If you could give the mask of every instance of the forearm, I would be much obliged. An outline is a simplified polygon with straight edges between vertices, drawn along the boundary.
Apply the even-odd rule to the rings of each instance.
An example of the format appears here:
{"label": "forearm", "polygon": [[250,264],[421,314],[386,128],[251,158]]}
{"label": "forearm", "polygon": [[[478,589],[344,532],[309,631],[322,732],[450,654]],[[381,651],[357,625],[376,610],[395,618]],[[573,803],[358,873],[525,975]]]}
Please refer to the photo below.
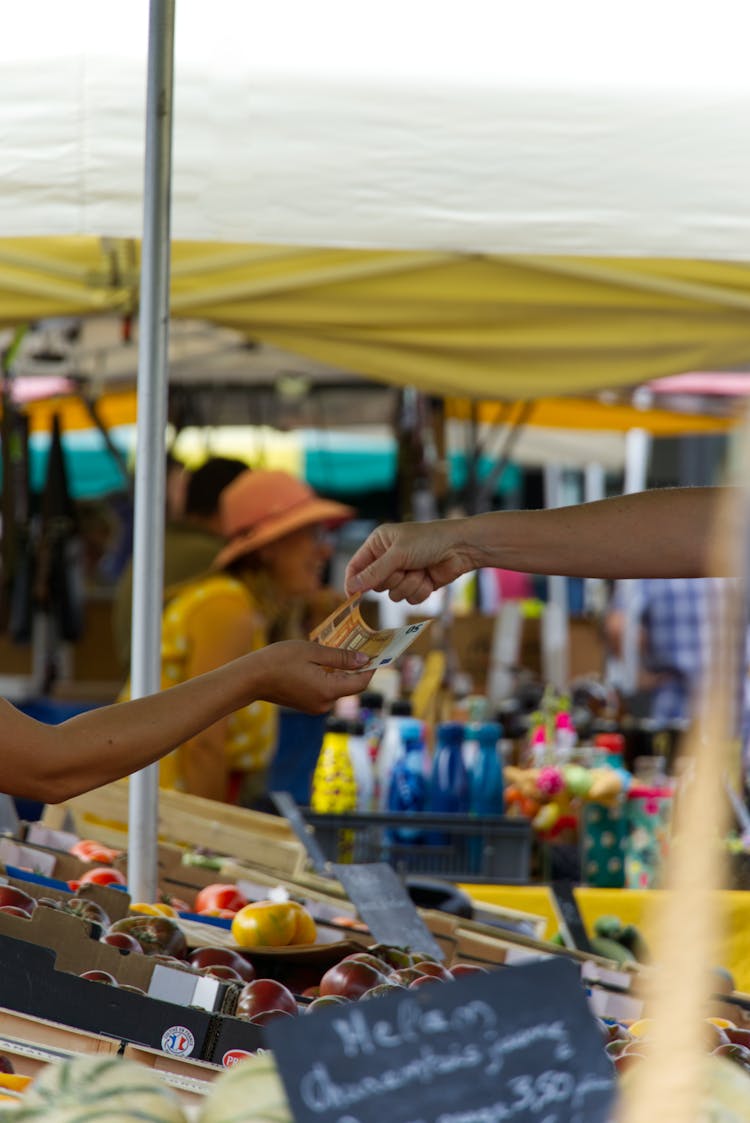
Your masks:
{"label": "forearm", "polygon": [[580,505],[535,511],[511,511],[483,515],[464,521],[467,544],[476,568],[491,566],[533,573],[612,578],[672,576],[677,577],[703,576],[707,573],[710,532],[722,488],[675,488],[648,491]]}
{"label": "forearm", "polygon": [[[263,653],[255,653],[200,677],[155,694],[130,702],[91,710],[54,727],[33,723],[33,745],[29,746],[29,718],[18,728],[18,736],[25,738],[26,751],[33,754],[33,769],[15,768],[11,793],[48,802],[58,802],[143,768],[229,713],[258,698],[264,689]],[[23,745],[18,744],[20,766],[24,754]]]}

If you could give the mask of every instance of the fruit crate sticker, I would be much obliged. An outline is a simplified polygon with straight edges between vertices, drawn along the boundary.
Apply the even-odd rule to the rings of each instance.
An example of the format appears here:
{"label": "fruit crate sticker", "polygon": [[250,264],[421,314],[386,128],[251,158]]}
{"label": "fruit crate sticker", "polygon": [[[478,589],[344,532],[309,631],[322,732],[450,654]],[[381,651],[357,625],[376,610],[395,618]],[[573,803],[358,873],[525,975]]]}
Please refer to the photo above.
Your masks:
{"label": "fruit crate sticker", "polygon": [[275,1021],[265,1028],[266,1041],[274,1052],[296,1123],[430,1123],[606,1123],[614,1096],[614,1070],[588,1005],[576,965],[558,958],[536,964],[505,968],[492,973],[316,1012],[314,1034],[307,1019]]}

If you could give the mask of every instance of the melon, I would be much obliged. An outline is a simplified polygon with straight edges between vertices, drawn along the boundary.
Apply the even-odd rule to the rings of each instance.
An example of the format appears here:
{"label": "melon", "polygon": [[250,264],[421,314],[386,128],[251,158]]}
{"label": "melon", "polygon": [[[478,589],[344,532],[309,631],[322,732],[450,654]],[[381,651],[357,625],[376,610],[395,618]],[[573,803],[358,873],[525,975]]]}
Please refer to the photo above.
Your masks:
{"label": "melon", "polygon": [[15,1113],[14,1119],[40,1121],[47,1123],[188,1123],[176,1093],[165,1084],[156,1072],[144,1066],[117,1056],[83,1055],[68,1058],[59,1063],[51,1064],[32,1083],[24,1094],[22,1107]]}
{"label": "melon", "polygon": [[215,1082],[202,1107],[198,1123],[293,1123],[293,1117],[272,1054],[265,1052],[244,1058],[221,1074]]}

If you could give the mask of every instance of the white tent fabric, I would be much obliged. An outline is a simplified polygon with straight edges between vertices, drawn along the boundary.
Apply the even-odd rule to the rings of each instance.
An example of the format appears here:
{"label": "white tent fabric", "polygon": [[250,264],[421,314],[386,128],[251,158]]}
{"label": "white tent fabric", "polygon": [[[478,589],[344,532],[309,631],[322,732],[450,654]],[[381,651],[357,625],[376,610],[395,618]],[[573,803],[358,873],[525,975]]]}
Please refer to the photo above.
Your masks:
{"label": "white tent fabric", "polygon": [[[666,0],[603,5],[593,0],[464,1],[459,7],[422,0],[385,0],[368,11],[340,0],[262,4],[239,0],[180,0],[177,6],[172,237],[180,239],[519,254],[617,255],[740,260],[750,257],[750,71],[746,59],[750,9],[744,0],[689,4]],[[4,10],[0,54],[0,147],[3,153],[0,236],[83,234],[138,237],[141,233],[148,8],[146,0],[102,4],[99,0],[27,0]]]}

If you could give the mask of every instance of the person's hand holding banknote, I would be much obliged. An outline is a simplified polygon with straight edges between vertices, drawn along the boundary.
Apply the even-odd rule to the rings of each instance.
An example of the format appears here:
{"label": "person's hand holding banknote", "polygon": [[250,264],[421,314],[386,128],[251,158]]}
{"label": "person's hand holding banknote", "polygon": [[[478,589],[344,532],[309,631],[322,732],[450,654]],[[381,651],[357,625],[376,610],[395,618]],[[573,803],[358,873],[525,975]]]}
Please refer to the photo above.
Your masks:
{"label": "person's hand holding banknote", "polygon": [[310,633],[309,639],[325,646],[350,649],[363,652],[369,656],[369,661],[362,669],[366,671],[390,664],[403,653],[430,624],[431,620],[409,624],[396,629],[375,630],[369,627],[362,618],[359,606],[361,596],[357,594],[349,599]]}

